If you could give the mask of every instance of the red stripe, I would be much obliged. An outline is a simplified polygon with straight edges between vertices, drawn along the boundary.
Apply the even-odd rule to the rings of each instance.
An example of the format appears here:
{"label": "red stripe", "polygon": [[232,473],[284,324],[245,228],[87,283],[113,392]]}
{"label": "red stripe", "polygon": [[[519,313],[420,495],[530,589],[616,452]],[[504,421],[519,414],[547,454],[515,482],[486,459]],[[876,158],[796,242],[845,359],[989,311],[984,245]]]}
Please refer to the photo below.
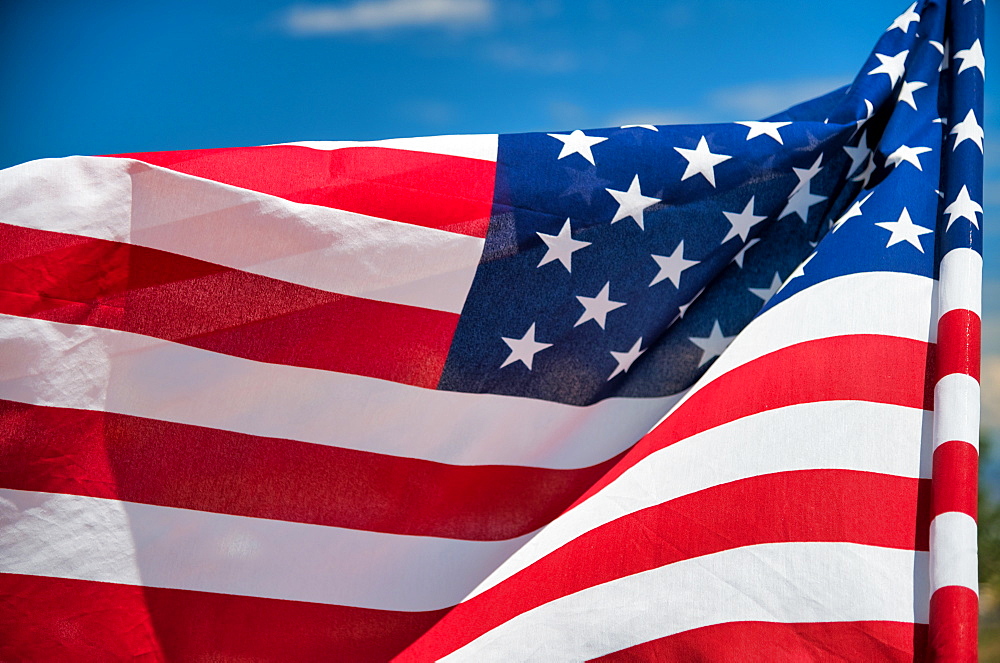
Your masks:
{"label": "red stripe", "polygon": [[930,600],[929,657],[933,661],[962,662],[973,663],[978,660],[978,618],[979,602],[977,594],[967,587],[949,586],[940,588],[933,593]]}
{"label": "red stripe", "polygon": [[493,628],[533,608],[593,586],[676,562],[737,547],[778,542],[839,541],[909,550],[927,550],[930,481],[846,470],[809,470],[765,475],[719,485],[639,511],[592,529],[485,592],[455,607],[448,616],[405,652],[404,660],[433,660],[468,643]]}
{"label": "red stripe", "polygon": [[121,660],[154,661],[386,661],[437,621],[446,611],[408,613],[176,590],[0,573],[0,661],[99,663]]}
{"label": "red stripe", "polygon": [[645,661],[705,661],[739,663],[751,661],[826,661],[841,663],[845,661],[922,661],[926,659],[927,625],[880,621],[858,621],[784,624],[765,622],[738,622],[719,624],[695,629],[637,645],[593,660],[605,663],[619,663]]}
{"label": "red stripe", "polygon": [[495,163],[478,159],[379,147],[351,147],[333,150],[319,150],[298,146],[266,146],[114,155],[123,158],[133,158],[153,165],[298,202],[334,208],[386,219],[485,238],[492,209]]}
{"label": "red stripe", "polygon": [[80,495],[237,515],[391,533],[473,540],[504,540],[535,531],[559,514],[618,458],[585,469],[561,470],[506,466],[460,466],[199,427],[110,413],[45,407],[0,401],[0,488]]}
{"label": "red stripe", "polygon": [[972,445],[964,441],[949,441],[942,444],[934,451],[932,473],[935,488],[933,496],[932,515],[955,511],[967,514],[973,518],[977,519],[978,468],[979,454]]}
{"label": "red stripe", "polygon": [[957,373],[973,376],[978,381],[980,377],[981,323],[978,315],[969,310],[957,309],[948,312],[939,319],[937,344],[939,348],[937,359],[938,378]]}
{"label": "red stripe", "polygon": [[459,318],[457,314],[371,300],[327,292],[154,249],[120,243],[0,224],[0,241],[7,257],[0,266],[0,313],[132,332],[252,360],[363,375],[430,388],[437,386]]}
{"label": "red stripe", "polygon": [[697,391],[661,424],[637,443],[619,464],[604,476],[575,503],[578,504],[599,491],[651,453],[694,435],[732,421],[765,411],[797,404],[837,400],[852,400],[885,403],[933,411],[934,344],[897,337],[873,335],[846,335],[804,342],[769,353],[725,373]]}
{"label": "red stripe", "polygon": [[[949,586],[935,590],[930,602],[929,650],[930,658],[937,661],[976,661],[978,657],[977,631],[978,613],[978,598],[972,590],[965,587]],[[966,514],[975,519],[977,515],[978,451],[966,441],[939,440],[933,456],[933,515],[955,511]],[[938,321],[937,356],[937,375],[939,379],[952,374],[968,375],[980,381],[981,319],[976,313],[963,309],[956,309],[943,314]]]}
{"label": "red stripe", "polygon": [[[967,587],[948,586],[937,589],[930,599],[929,654],[933,661],[976,661],[978,657],[977,631],[978,613],[978,596]],[[977,515],[978,453],[969,442],[953,440],[939,440],[933,456],[933,515],[955,511],[967,514],[975,519]],[[954,374],[964,374],[980,381],[981,321],[978,315],[968,310],[956,309],[942,315],[938,323],[937,356],[937,377],[941,378]]]}

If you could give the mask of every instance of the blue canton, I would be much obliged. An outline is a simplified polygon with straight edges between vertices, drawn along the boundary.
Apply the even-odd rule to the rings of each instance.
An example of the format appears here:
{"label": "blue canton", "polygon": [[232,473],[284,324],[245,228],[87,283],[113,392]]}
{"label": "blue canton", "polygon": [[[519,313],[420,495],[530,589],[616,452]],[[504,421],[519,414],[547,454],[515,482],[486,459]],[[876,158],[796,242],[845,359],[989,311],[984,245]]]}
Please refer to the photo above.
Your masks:
{"label": "blue canton", "polygon": [[[935,2],[925,2],[919,20],[887,30],[853,84],[760,122],[672,126],[634,126],[570,132],[500,135],[493,211],[482,260],[461,316],[439,389],[512,395],[585,405],[610,397],[656,397],[679,393],[691,385],[757,313],[820,281],[856,272],[889,270],[934,276],[937,257],[950,245],[936,236],[937,220],[961,194],[942,171],[943,151],[976,151],[976,127],[953,128],[969,112],[968,101],[948,99],[942,79],[956,74],[943,57],[944,10]],[[945,233],[961,238],[980,231],[977,216],[959,204]],[[969,194],[973,208],[982,198],[981,184]],[[978,233],[972,245],[982,247]]]}

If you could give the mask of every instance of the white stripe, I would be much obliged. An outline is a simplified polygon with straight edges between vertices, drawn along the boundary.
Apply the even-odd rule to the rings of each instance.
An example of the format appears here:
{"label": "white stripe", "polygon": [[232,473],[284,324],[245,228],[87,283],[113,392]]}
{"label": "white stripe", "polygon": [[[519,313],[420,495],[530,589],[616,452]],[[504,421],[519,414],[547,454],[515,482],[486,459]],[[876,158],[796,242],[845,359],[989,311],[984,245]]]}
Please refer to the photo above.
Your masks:
{"label": "white stripe", "polygon": [[453,135],[399,138],[370,141],[302,141],[283,144],[307,147],[320,150],[331,150],[349,147],[378,147],[425,152],[484,160],[496,162],[498,146],[498,134],[468,134],[466,135]]}
{"label": "white stripe", "polygon": [[[729,622],[756,621],[785,623],[883,620],[907,623],[928,623],[927,553],[844,543],[779,543],[744,547],[686,560],[598,585],[551,602],[517,616],[441,660],[446,661],[579,661],[615,652],[640,643],[705,626]],[[733,642],[733,652],[739,652],[740,643]]]}
{"label": "white stripe", "polygon": [[946,512],[936,516],[930,526],[930,551],[931,557],[930,576],[931,592],[942,587],[959,586],[968,588],[979,594],[978,579],[977,525],[974,519],[967,514],[959,512]]}
{"label": "white stripe", "polygon": [[877,334],[931,342],[935,342],[937,329],[936,296],[937,282],[924,276],[894,272],[864,272],[828,279],[796,293],[751,321],[679,403],[677,407],[703,387],[721,375],[766,354],[801,342],[850,334]]}
{"label": "white stripe", "polygon": [[453,605],[527,537],[499,542],[476,542],[372,532],[236,516],[78,496],[0,489],[0,572],[190,590],[381,609],[413,611],[437,609]]}
{"label": "white stripe", "polygon": [[780,472],[817,469],[844,469],[915,478],[931,478],[930,453],[931,413],[895,405],[855,401],[828,401],[784,407],[742,418],[695,435],[650,454],[596,494],[553,521],[484,581],[469,597],[482,593],[590,530],[643,509],[705,489],[746,478]]}
{"label": "white stripe", "polygon": [[964,374],[950,374],[940,379],[935,386],[934,399],[935,422],[934,427],[934,448],[950,441],[963,441],[972,445],[978,452],[979,446],[980,407],[980,384],[975,378]]}
{"label": "white stripe", "polygon": [[939,279],[941,283],[940,300],[939,306],[941,315],[953,310],[970,310],[981,317],[983,260],[979,253],[969,248],[960,248],[949,251],[941,260]]}
{"label": "white stripe", "polygon": [[638,441],[678,398],[674,396],[654,399],[608,399],[587,408],[519,397],[431,390],[367,377],[252,361],[126,332],[0,315],[0,398],[39,405],[105,411],[264,436],[282,438],[461,465],[498,464],[564,469],[590,466],[614,456]]}
{"label": "white stripe", "polygon": [[476,271],[484,244],[483,239],[311,205],[301,204],[127,159],[92,157],[37,160],[0,172],[0,218],[5,224],[122,242],[158,249],[314,288],[371,299],[457,313],[461,311]]}

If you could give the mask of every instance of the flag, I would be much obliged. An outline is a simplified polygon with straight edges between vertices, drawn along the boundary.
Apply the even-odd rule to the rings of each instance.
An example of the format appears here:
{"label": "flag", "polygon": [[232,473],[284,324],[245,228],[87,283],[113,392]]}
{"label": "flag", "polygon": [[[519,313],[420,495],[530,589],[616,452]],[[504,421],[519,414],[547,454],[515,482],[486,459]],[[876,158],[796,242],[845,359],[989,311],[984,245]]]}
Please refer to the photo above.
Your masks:
{"label": "flag", "polygon": [[328,142],[40,160],[0,171],[0,658],[7,660],[586,660],[974,659],[976,648],[976,488],[982,201],[983,4],[978,0],[923,0],[894,20],[851,85],[762,121],[335,143]]}

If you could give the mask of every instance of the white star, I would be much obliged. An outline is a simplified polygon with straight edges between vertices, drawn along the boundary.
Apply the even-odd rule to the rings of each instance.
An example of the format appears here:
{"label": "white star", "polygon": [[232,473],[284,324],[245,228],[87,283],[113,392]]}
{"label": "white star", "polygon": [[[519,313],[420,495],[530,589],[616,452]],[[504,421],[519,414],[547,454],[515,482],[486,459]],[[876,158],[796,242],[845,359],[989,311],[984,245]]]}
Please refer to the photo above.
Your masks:
{"label": "white star", "polygon": [[857,146],[853,147],[845,145],[843,148],[847,153],[851,160],[851,164],[847,172],[848,176],[854,173],[857,169],[864,161],[867,156],[871,151],[866,139],[867,131],[863,131]]}
{"label": "white star", "polygon": [[898,221],[892,222],[884,222],[876,223],[875,225],[891,232],[891,235],[886,246],[888,248],[896,244],[904,241],[910,244],[916,248],[923,254],[924,250],[919,239],[921,235],[932,233],[932,230],[915,224],[911,220],[908,210],[904,207]]}
{"label": "white star", "polygon": [[856,127],[853,134],[856,134],[866,122],[872,118],[874,114],[874,107],[871,101],[867,99],[863,99],[866,106],[866,115],[862,118],[856,121]]}
{"label": "white star", "polygon": [[711,153],[706,140],[702,135],[697,146],[694,150],[676,147],[674,148],[688,163],[685,171],[681,178],[681,182],[698,174],[703,175],[710,184],[715,187],[715,180],[714,167],[719,164],[731,158],[731,156]]}
{"label": "white star", "polygon": [[985,59],[980,40],[978,38],[970,48],[956,52],[953,57],[962,61],[957,73],[959,74],[968,69],[978,69],[983,77],[985,77]]}
{"label": "white star", "polygon": [[878,67],[869,72],[869,75],[886,74],[890,79],[890,87],[895,87],[900,78],[903,74],[905,65],[905,60],[908,55],[908,50],[905,50],[894,56],[889,56],[882,54],[875,54],[881,63]]}
{"label": "white star", "polygon": [[854,202],[850,208],[832,227],[831,232],[836,232],[844,223],[852,218],[862,216],[861,206],[875,193],[872,191],[862,199]]}
{"label": "white star", "polygon": [[597,144],[607,140],[607,137],[594,137],[585,135],[582,130],[575,130],[568,135],[560,134],[548,134],[548,135],[561,141],[563,145],[557,160],[575,154],[579,154],[593,165],[596,165],[592,152],[592,147]]}
{"label": "white star", "polygon": [[946,227],[946,232],[955,220],[961,218],[967,218],[978,230],[979,224],[977,213],[983,213],[983,208],[970,197],[967,187],[964,184],[955,200],[945,208],[944,213],[950,215]]}
{"label": "white star", "polygon": [[909,163],[921,171],[923,170],[918,157],[921,154],[933,151],[930,147],[911,147],[902,145],[886,157],[886,165],[898,165],[904,162]]}
{"label": "white star", "polygon": [[658,128],[656,126],[648,124],[628,124],[626,125],[621,125],[620,129],[637,128],[642,128],[658,132]]}
{"label": "white star", "polygon": [[823,155],[821,153],[812,165],[807,169],[793,167],[793,171],[796,175],[799,181],[793,189],[791,193],[795,193],[810,183],[813,178],[820,172]]}
{"label": "white star", "polygon": [[919,81],[910,82],[904,81],[901,87],[898,97],[898,102],[905,103],[911,106],[914,110],[918,110],[917,105],[914,99],[913,94],[914,91],[927,87],[927,83]]}
{"label": "white star", "polygon": [[946,39],[943,44],[935,41],[930,41],[931,45],[941,53],[941,61],[938,68],[939,73],[948,68],[950,61],[950,57],[949,53],[950,49],[950,42]]}
{"label": "white star", "polygon": [[743,263],[745,255],[748,249],[760,241],[760,238],[755,238],[747,242],[734,257],[733,260],[742,270],[743,267]]}
{"label": "white star", "polygon": [[782,281],[778,272],[775,272],[770,286],[765,288],[748,288],[749,291],[766,302],[781,288]]}
{"label": "white star", "polygon": [[592,297],[576,296],[580,303],[584,306],[585,310],[574,326],[578,326],[589,320],[593,320],[603,329],[605,329],[606,317],[609,312],[626,305],[624,302],[616,302],[609,299],[609,281],[601,290],[596,297]]}
{"label": "white star", "polygon": [[794,279],[804,275],[805,268],[817,254],[813,252],[797,267],[793,271],[783,285],[782,288]]}
{"label": "white star", "polygon": [[901,30],[904,34],[908,32],[910,24],[914,22],[919,22],[920,16],[914,10],[916,6],[915,2],[902,14],[896,18],[886,31],[888,32],[897,28]]}
{"label": "white star", "polygon": [[942,56],[941,61],[938,68],[938,72],[943,71],[947,66],[947,55],[945,54],[947,47],[947,43],[943,44],[940,42],[932,40],[929,40],[929,44],[935,48]]}
{"label": "white star", "polygon": [[783,144],[783,140],[778,130],[783,127],[791,124],[791,122],[768,122],[746,121],[735,123],[748,127],[749,131],[746,140],[748,141],[756,137],[766,135],[776,140],[779,144]]}
{"label": "white star", "polygon": [[627,372],[638,358],[645,351],[639,349],[643,339],[640,337],[628,351],[622,352],[610,351],[611,356],[619,363],[608,378],[609,381],[620,373]]}
{"label": "white star", "polygon": [[718,356],[726,349],[735,336],[729,337],[723,336],[719,324],[718,320],[716,320],[708,337],[690,337],[689,340],[703,351],[698,366],[699,367]]}
{"label": "white star", "polygon": [[571,259],[574,252],[590,245],[592,243],[572,239],[570,218],[567,218],[562,228],[557,235],[550,235],[539,232],[536,233],[548,247],[545,255],[539,263],[538,268],[557,259],[571,274]]}
{"label": "white star", "polygon": [[697,300],[700,295],[704,292],[705,288],[703,287],[689,301],[685,304],[678,307],[679,311],[678,316],[679,318],[683,318],[687,311],[690,306]]}
{"label": "white star", "polygon": [[535,323],[532,324],[521,339],[502,337],[502,340],[512,349],[510,354],[501,366],[501,368],[520,360],[529,370],[532,370],[533,357],[538,352],[546,348],[551,347],[551,343],[540,343],[535,340]]}
{"label": "white star", "polygon": [[741,212],[723,212],[723,213],[731,225],[729,230],[722,242],[723,243],[734,237],[739,237],[741,241],[745,242],[752,227],[767,218],[766,216],[758,216],[753,214],[755,196],[752,196],[745,207]]}
{"label": "white star", "polygon": [[683,257],[683,252],[684,242],[682,239],[670,256],[651,255],[659,267],[659,271],[649,285],[650,287],[668,278],[676,289],[680,288],[681,275],[685,270],[697,265],[700,261],[692,260],[688,260]]}
{"label": "white star", "polygon": [[862,181],[862,188],[867,188],[871,177],[874,173],[876,167],[875,166],[874,155],[870,155],[866,162],[865,168],[856,176],[852,178],[852,181]]}
{"label": "white star", "polygon": [[973,110],[970,110],[964,120],[954,125],[953,130],[949,133],[957,135],[953,150],[957,150],[957,147],[965,140],[970,140],[978,146],[981,152],[983,151],[983,141],[984,135],[982,127],[979,124]]}
{"label": "white star", "polygon": [[605,190],[618,201],[619,207],[611,223],[631,217],[638,225],[640,229],[644,229],[644,210],[661,201],[659,199],[642,195],[638,174],[636,174],[627,191],[619,191],[608,188]]}
{"label": "white star", "polygon": [[784,218],[792,214],[798,214],[805,224],[808,220],[808,211],[810,207],[826,199],[826,196],[820,196],[812,193],[809,184],[803,188],[797,190],[792,193],[786,205],[779,216],[779,220]]}

